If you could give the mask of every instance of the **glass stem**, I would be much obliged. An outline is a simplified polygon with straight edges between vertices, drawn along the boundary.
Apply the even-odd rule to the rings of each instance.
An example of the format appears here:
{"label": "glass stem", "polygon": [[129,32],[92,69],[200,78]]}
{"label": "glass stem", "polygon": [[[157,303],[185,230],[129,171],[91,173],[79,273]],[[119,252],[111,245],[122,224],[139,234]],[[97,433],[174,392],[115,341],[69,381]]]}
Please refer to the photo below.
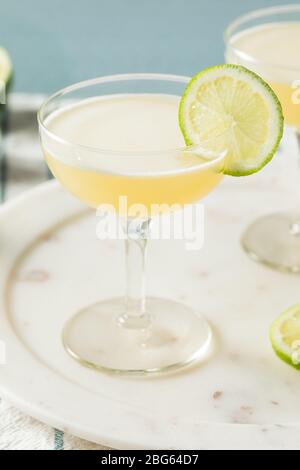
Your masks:
{"label": "glass stem", "polygon": [[125,313],[119,319],[120,324],[124,327],[132,329],[139,329],[148,328],[151,318],[147,315],[145,305],[145,271],[146,251],[150,225],[150,219],[138,220],[134,218],[128,218],[123,221],[123,228],[125,235],[125,251],[126,273],[126,285],[125,308]]}
{"label": "glass stem", "polygon": [[[300,237],[300,214],[298,211],[298,214],[294,217],[293,218],[290,224],[290,230],[291,234],[295,236]],[[296,136],[298,144],[298,164],[300,167],[300,130],[296,130]]]}

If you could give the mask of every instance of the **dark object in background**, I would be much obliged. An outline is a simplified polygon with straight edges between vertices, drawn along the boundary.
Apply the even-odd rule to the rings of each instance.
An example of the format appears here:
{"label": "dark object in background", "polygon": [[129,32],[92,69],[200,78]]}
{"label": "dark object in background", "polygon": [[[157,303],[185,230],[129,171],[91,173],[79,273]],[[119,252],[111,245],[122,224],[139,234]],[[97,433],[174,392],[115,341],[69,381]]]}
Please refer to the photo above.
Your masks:
{"label": "dark object in background", "polygon": [[0,104],[0,124],[1,134],[5,134],[8,130],[9,118],[9,114],[8,105],[6,104]]}
{"label": "dark object in background", "polygon": [[5,197],[5,192],[6,170],[6,160],[4,140],[5,135],[9,132],[9,110],[8,99],[9,93],[12,87],[13,81],[12,75],[6,86],[6,100],[5,104],[0,104],[0,202],[3,202]]}

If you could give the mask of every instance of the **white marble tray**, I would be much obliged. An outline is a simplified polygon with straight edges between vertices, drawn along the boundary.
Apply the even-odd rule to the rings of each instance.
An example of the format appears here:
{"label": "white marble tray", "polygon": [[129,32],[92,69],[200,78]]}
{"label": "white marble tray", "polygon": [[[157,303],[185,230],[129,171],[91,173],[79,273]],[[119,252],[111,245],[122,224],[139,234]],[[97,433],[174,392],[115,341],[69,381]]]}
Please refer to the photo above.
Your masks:
{"label": "white marble tray", "polygon": [[[275,207],[285,207],[290,201],[293,189],[282,176],[288,171],[279,158],[269,173],[242,181],[228,179],[206,201],[206,242],[201,252],[186,251],[182,241],[154,241],[150,243],[148,278],[148,293],[181,300],[204,313],[213,325],[216,341],[215,351],[207,362],[180,374],[154,378],[130,378],[105,375],[84,368],[67,356],[60,342],[60,331],[65,320],[82,306],[102,298],[118,295],[124,290],[122,262],[123,258],[122,242],[100,241],[95,237],[96,221],[95,215],[66,193],[54,182],[47,183],[8,203],[0,211],[0,283],[1,297],[0,320],[0,339],[6,344],[6,364],[0,366],[0,393],[8,398],[23,411],[58,428],[86,439],[117,448],[208,449],[300,449],[300,374],[276,358],[267,339],[269,324],[281,311],[300,300],[299,277],[275,272],[251,262],[239,247],[239,235],[251,218]],[[281,177],[274,176],[274,167],[278,173]]]}

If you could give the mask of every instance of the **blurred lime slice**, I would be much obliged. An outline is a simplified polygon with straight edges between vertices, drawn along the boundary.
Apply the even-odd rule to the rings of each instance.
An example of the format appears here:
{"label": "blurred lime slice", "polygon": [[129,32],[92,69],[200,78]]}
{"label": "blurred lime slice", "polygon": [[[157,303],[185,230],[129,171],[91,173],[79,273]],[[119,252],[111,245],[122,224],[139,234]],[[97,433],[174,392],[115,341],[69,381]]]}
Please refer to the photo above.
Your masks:
{"label": "blurred lime slice", "polygon": [[12,70],[13,72],[12,63],[10,57],[6,49],[0,47],[0,86],[1,86],[7,89],[10,83],[12,76]]}
{"label": "blurred lime slice", "polygon": [[299,304],[287,310],[276,319],[271,326],[270,331],[270,338],[272,346],[276,354],[284,361],[290,365],[300,370],[300,304]]}

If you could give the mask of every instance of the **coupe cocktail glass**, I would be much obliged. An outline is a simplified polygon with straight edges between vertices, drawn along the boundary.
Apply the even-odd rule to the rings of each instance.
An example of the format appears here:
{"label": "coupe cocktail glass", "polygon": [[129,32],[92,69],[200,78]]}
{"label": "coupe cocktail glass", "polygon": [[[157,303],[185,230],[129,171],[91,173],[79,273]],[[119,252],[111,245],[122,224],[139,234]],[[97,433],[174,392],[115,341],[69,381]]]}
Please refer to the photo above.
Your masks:
{"label": "coupe cocktail glass", "polygon": [[[286,124],[293,127],[300,146],[300,56],[299,52],[300,42],[300,5],[287,5],[255,11],[239,18],[229,25],[225,33],[226,47],[226,59],[228,63],[235,63],[243,65],[257,73],[268,82],[276,93],[281,102]],[[242,239],[242,245],[252,258],[276,269],[294,272],[300,272],[300,207],[289,213],[276,213],[268,215],[257,220],[248,228]]]}
{"label": "coupe cocktail glass", "polygon": [[145,296],[145,252],[151,217],[160,211],[151,211],[153,204],[163,204],[163,211],[168,210],[169,205],[194,203],[208,193],[222,180],[222,169],[225,152],[215,154],[186,147],[178,125],[178,107],[180,98],[189,80],[185,77],[150,74],[133,74],[105,77],[80,83],[62,90],[48,99],[40,109],[38,118],[43,151],[50,170],[67,190],[92,207],[105,204],[118,211],[120,197],[126,198],[128,209],[137,203],[147,210],[140,218],[130,216],[129,212],[119,213],[125,233],[127,294],[125,298],[103,300],[82,310],[69,320],[63,331],[63,342],[67,351],[82,364],[99,369],[121,373],[147,373],[164,371],[184,366],[202,357],[210,347],[211,331],[205,319],[185,306],[172,300]]}

